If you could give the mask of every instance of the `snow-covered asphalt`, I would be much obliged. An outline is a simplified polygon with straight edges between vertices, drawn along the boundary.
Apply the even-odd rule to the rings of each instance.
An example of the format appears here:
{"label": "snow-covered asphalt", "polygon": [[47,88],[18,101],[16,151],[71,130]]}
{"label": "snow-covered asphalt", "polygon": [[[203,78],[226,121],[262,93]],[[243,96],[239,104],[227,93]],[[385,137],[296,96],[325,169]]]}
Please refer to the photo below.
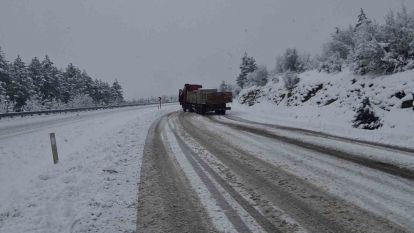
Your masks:
{"label": "snow-covered asphalt", "polygon": [[193,113],[175,112],[167,115],[155,122],[150,129],[145,147],[141,173],[141,185],[139,191],[137,232],[410,232],[414,231],[414,153],[410,149],[386,146],[379,144],[341,138],[324,134],[249,122],[229,116],[201,116]]}
{"label": "snow-covered asphalt", "polygon": [[[166,107],[160,110],[153,106],[146,106],[53,115],[22,118],[4,119],[0,120],[0,232],[5,233],[37,232],[41,233],[52,232],[136,232],[136,207],[139,177],[143,149],[148,130],[154,119],[179,108],[175,105]],[[55,166],[52,161],[49,132],[55,132],[59,155],[59,163]]]}

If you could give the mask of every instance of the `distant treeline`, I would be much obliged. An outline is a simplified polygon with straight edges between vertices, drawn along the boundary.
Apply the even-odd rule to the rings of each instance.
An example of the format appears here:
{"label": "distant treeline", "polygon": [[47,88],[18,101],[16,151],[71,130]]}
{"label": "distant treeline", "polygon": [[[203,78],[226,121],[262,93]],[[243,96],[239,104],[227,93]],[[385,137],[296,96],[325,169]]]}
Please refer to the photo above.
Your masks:
{"label": "distant treeline", "polygon": [[116,79],[112,84],[90,77],[85,70],[82,71],[71,63],[64,69],[55,67],[50,58],[46,55],[43,60],[39,60],[37,57],[33,58],[29,64],[25,64],[19,55],[12,63],[7,61],[0,47],[0,112],[21,111],[28,111],[80,107],[116,104],[124,102],[122,87]]}
{"label": "distant treeline", "polygon": [[[282,56],[277,57],[276,61],[275,68],[268,72],[266,66],[257,66],[254,58],[245,54],[240,65],[240,74],[237,78],[237,87],[235,88],[236,94],[241,89],[253,86],[264,86],[271,79],[279,80],[280,77],[285,83],[286,89],[293,89],[299,80],[297,74],[310,70],[317,70],[330,73],[341,72],[344,68],[348,68],[356,74],[361,75],[371,74],[378,75],[390,74],[407,70],[414,69],[414,12],[408,12],[406,8],[402,6],[402,9],[396,13],[391,11],[385,16],[385,24],[380,24],[368,18],[363,9],[358,16],[356,23],[345,28],[336,28],[329,41],[323,45],[323,49],[320,55],[314,56],[307,54],[301,54],[294,48],[287,49]],[[231,89],[231,86],[223,82],[219,88],[224,88]]]}

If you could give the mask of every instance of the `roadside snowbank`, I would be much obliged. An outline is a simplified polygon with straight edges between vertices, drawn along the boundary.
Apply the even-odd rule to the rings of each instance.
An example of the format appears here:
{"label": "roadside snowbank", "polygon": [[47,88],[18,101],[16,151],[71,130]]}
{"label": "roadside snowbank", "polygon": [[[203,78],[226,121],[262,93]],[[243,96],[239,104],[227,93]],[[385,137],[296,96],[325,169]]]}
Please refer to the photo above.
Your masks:
{"label": "roadside snowbank", "polygon": [[[265,123],[278,124],[320,131],[337,135],[366,140],[409,147],[414,147],[414,113],[413,108],[401,109],[401,103],[405,100],[411,99],[414,92],[414,71],[409,71],[387,76],[374,77],[370,76],[356,76],[347,70],[337,74],[330,74],[314,71],[309,71],[299,75],[300,81],[290,94],[284,87],[283,81],[271,81],[265,86],[260,88],[252,87],[241,91],[239,101],[243,102],[250,93],[245,104],[233,103],[231,114],[250,120]],[[352,122],[356,111],[365,97],[369,98],[375,112],[381,119],[383,126],[377,130],[367,130],[352,128]]]}
{"label": "roadside snowbank", "polygon": [[[108,111],[81,113],[71,116],[54,115],[43,119],[38,117],[1,121],[0,129],[9,129],[0,131],[0,232],[134,232],[136,225],[137,182],[139,182],[140,167],[143,147],[148,129],[155,118],[178,108],[173,105],[160,110],[155,106],[121,109],[117,111]],[[56,132],[60,162],[56,165],[52,164],[48,132]]]}

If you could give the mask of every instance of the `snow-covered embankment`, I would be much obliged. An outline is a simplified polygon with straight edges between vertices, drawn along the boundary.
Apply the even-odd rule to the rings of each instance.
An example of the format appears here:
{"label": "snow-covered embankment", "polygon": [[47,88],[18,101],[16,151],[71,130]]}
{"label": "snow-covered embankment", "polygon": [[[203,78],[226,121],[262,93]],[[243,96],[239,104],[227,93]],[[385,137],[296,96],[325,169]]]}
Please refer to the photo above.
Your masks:
{"label": "snow-covered embankment", "polygon": [[[167,112],[175,110],[178,106],[172,105],[160,110],[155,106],[148,106],[74,114],[56,115],[15,119],[5,119],[0,121],[0,232],[84,232],[88,231],[99,232],[134,232],[136,225],[136,204],[142,152],[148,129],[154,119]],[[59,155],[59,164],[53,165],[48,132],[56,132]]]}
{"label": "snow-covered embankment", "polygon": [[[348,70],[335,74],[329,74],[313,70],[299,74],[300,81],[291,92],[287,91],[282,80],[270,80],[265,87],[253,87],[242,90],[238,101],[245,104],[234,103],[230,114],[241,116],[246,119],[260,122],[284,125],[326,132],[337,135],[409,147],[413,147],[414,141],[414,112],[412,108],[401,109],[401,105],[404,100],[413,99],[414,87],[414,71],[408,71],[386,76],[360,76],[354,75]],[[376,130],[365,130],[352,127],[356,112],[365,98],[368,98],[374,112],[380,119],[382,126]]]}

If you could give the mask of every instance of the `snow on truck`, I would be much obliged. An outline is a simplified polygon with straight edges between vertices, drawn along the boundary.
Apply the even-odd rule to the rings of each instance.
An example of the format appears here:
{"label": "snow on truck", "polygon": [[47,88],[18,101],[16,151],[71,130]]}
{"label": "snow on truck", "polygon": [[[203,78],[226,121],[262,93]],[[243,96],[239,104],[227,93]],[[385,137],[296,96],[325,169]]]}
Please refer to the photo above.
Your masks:
{"label": "snow on truck", "polygon": [[225,104],[232,102],[232,92],[218,92],[217,89],[202,89],[202,85],[194,84],[185,84],[183,89],[179,89],[179,101],[184,111],[196,112],[196,113],[204,115],[206,112],[213,111],[217,114],[225,115],[226,110],[232,109]]}

